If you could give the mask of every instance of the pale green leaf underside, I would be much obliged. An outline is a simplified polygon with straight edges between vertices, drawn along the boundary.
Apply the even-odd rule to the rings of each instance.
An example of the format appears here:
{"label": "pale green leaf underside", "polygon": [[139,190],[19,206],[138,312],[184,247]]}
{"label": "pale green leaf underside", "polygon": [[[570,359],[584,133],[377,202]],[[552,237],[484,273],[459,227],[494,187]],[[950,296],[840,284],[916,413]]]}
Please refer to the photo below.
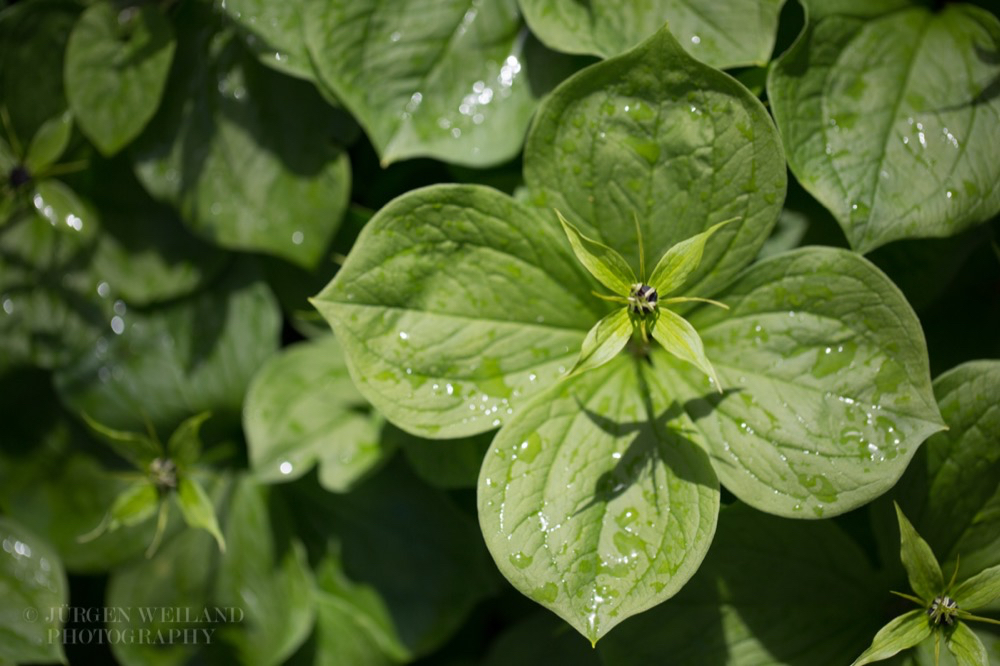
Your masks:
{"label": "pale green leaf underside", "polygon": [[986,648],[977,635],[964,623],[959,623],[947,640],[947,648],[955,658],[958,666],[987,666],[990,662]]}
{"label": "pale green leaf underside", "polygon": [[949,431],[935,434],[926,444],[927,454],[923,459],[922,469],[914,469],[902,479],[898,499],[921,533],[938,555],[944,570],[950,573],[960,558],[959,581],[1000,563],[1000,451],[996,444],[1000,439],[1000,360],[983,360],[963,364],[939,376],[934,383],[935,394]]}
{"label": "pale green leaf underside", "polygon": [[532,394],[552,383],[573,365],[587,330],[603,315],[600,302],[590,294],[593,284],[568,248],[562,231],[551,217],[543,218],[497,191],[478,186],[437,186],[408,193],[383,208],[366,226],[337,276],[313,302],[333,326],[359,391],[389,419],[412,434],[433,437],[454,437],[482,432],[501,424]]}
{"label": "pale green leaf underside", "polygon": [[62,641],[49,639],[63,628],[61,622],[50,621],[50,610],[62,608],[69,600],[69,591],[62,563],[51,545],[26,529],[19,523],[5,516],[0,516],[0,542],[7,547],[0,549],[0,596],[3,600],[0,610],[0,661],[14,663],[65,662]]}
{"label": "pale green leaf underside", "polygon": [[266,252],[311,268],[321,260],[348,204],[351,174],[347,155],[337,146],[342,121],[309,83],[286,77],[260,65],[235,38],[214,31],[215,20],[203,14],[207,7],[185,4],[177,14],[179,46],[162,106],[134,147],[137,175],[151,195],[174,206],[191,230],[228,249]]}
{"label": "pale green leaf underside", "polygon": [[613,0],[594,0],[584,3],[573,0],[519,0],[528,23],[541,40],[556,50],[612,57],[636,45],[667,23],[680,42],[691,55],[710,65],[721,68],[767,64],[777,32],[778,15],[784,0],[657,0],[643,2],[620,3]]}
{"label": "pale green leaf underside", "polygon": [[912,590],[921,598],[925,600],[931,600],[945,592],[944,579],[939,565],[933,553],[928,545],[915,530],[900,508],[896,504],[896,511],[900,534],[900,558],[906,571]]}
{"label": "pale green leaf underside", "polygon": [[385,452],[380,443],[382,418],[372,411],[351,381],[340,346],[330,335],[317,340],[293,345],[271,359],[256,374],[245,398],[243,418],[251,467],[259,479],[270,482],[298,479],[318,463],[320,483],[329,490],[343,492],[381,460]]}
{"label": "pale green leaf underside", "polygon": [[626,345],[633,334],[633,326],[627,308],[622,307],[601,319],[588,333],[583,342],[579,356],[570,373],[578,373],[601,366],[617,356]]}
{"label": "pale green leaf underside", "polygon": [[881,494],[896,482],[921,442],[941,428],[941,420],[932,395],[926,349],[919,322],[900,292],[873,265],[850,251],[808,247],[754,265],[718,297],[731,307],[729,312],[705,305],[690,316],[725,391],[723,399],[710,396],[715,390],[702,372],[664,357],[664,369],[654,376],[667,392],[691,403],[685,405],[724,485],[744,501],[764,511],[792,517],[817,517],[850,510]]}
{"label": "pale green leaf underside", "polygon": [[585,236],[557,210],[556,214],[564,230],[575,255],[588,272],[615,295],[626,296],[637,280],[632,269],[624,259],[614,250]]}
{"label": "pale green leaf underside", "polygon": [[860,666],[886,659],[905,649],[915,646],[928,636],[931,632],[925,611],[921,609],[911,611],[892,620],[876,634],[870,647],[856,659],[852,666]]}
{"label": "pale green leaf underside", "polygon": [[639,266],[639,245],[634,220],[639,219],[647,260],[656,261],[671,247],[729,218],[740,218],[717,232],[707,245],[701,266],[690,276],[686,295],[711,296],[752,260],[777,219],[785,194],[786,166],[775,127],[760,101],[734,79],[689,57],[666,30],[662,30],[632,51],[587,68],[563,83],[542,103],[525,147],[524,172],[533,204],[558,209],[588,236],[617,250],[632,267]]}
{"label": "pale green leaf underside", "polygon": [[479,516],[484,538],[500,570],[517,589],[552,610],[594,643],[621,621],[674,595],[697,569],[712,539],[719,505],[718,483],[705,454],[670,423],[680,408],[646,392],[639,365],[624,355],[601,368],[570,378],[544,392],[500,430],[483,463],[479,484]]}
{"label": "pale green leaf underside", "polygon": [[[112,155],[129,143],[139,134],[155,113],[165,88],[176,45],[172,25],[159,6],[146,6],[124,9],[110,2],[96,2],[84,12],[75,26],[67,44],[65,67],[65,83],[67,99],[81,129],[103,154]],[[130,12],[131,16],[123,25],[120,20]]]}
{"label": "pale green leaf underside", "polygon": [[384,163],[417,156],[433,157],[453,163],[480,166],[501,162],[517,154],[536,102],[524,69],[522,49],[525,35],[515,0],[498,0],[486,3],[458,0],[432,3],[410,0],[386,4],[371,0],[336,0],[328,3],[308,2],[304,37],[318,74],[363,126]]}
{"label": "pale green leaf underside", "polygon": [[995,158],[995,146],[1000,145],[1000,98],[994,93],[1000,72],[995,55],[1000,36],[1000,21],[986,10],[954,3],[937,12],[914,6],[866,20],[854,17],[870,2],[858,0],[839,4],[843,15],[828,14],[812,22],[795,46],[777,61],[769,76],[768,92],[792,170],[804,187],[835,215],[855,250],[865,252],[899,238],[947,236],[994,216],[1000,208],[1000,163]]}

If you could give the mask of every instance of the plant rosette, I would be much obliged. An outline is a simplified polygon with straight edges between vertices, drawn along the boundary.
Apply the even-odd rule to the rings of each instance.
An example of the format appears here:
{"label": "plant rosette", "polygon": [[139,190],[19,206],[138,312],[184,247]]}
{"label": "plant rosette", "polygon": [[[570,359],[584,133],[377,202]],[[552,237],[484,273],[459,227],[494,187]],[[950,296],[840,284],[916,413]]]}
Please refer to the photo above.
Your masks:
{"label": "plant rosette", "polygon": [[[498,567],[516,588],[558,614],[594,643],[619,622],[674,595],[698,568],[715,534],[722,483],[741,500],[770,514],[807,518],[835,515],[866,503],[894,485],[922,440],[943,427],[931,389],[926,348],[918,320],[898,289],[866,259],[844,250],[809,247],[750,265],[779,216],[786,185],[785,162],[777,132],[762,104],[735,79],[688,56],[665,28],[631,51],[591,66],[564,82],[542,104],[530,132],[524,156],[526,203],[481,186],[438,185],[407,193],[382,208],[364,229],[338,275],[313,301],[333,327],[360,392],[400,428],[425,437],[448,439],[500,428],[483,462],[477,491],[481,530]],[[668,280],[654,268],[647,284],[632,279],[642,256],[683,258],[684,269]],[[652,284],[659,285],[655,312],[635,312],[649,305]]]}

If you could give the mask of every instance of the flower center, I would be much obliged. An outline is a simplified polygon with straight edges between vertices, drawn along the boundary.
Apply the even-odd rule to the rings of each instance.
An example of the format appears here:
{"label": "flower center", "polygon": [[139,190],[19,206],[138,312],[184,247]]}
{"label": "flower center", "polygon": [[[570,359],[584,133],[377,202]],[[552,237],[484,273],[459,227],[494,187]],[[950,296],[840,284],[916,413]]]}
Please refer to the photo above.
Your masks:
{"label": "flower center", "polygon": [[628,306],[630,311],[637,314],[645,314],[654,312],[657,306],[658,296],[656,289],[648,285],[637,283],[632,285],[628,299]]}
{"label": "flower center", "polygon": [[957,614],[958,608],[957,604],[954,600],[947,596],[939,596],[933,600],[927,612],[930,617],[930,621],[935,625],[939,625],[943,623],[949,625],[953,624],[955,615]]}

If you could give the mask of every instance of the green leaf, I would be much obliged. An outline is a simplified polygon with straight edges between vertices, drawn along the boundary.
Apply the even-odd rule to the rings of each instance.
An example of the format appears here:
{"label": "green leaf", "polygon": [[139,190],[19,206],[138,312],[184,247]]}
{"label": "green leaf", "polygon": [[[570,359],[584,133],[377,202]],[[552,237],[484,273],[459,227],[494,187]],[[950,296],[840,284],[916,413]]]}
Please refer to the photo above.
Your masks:
{"label": "green leaf", "polygon": [[982,360],[963,364],[939,376],[934,383],[934,391],[949,430],[935,435],[925,444],[923,453],[916,458],[897,487],[896,499],[938,556],[945,571],[951,572],[961,558],[958,579],[962,580],[1000,563],[1000,452],[996,445],[1000,436],[1000,360]]}
{"label": "green leaf", "polygon": [[577,374],[602,365],[614,359],[630,340],[633,332],[633,324],[627,308],[622,307],[603,318],[589,331],[583,342],[579,357],[571,370],[570,374]]}
{"label": "green leaf", "polygon": [[202,424],[211,417],[211,412],[203,412],[183,421],[172,434],[167,445],[167,456],[172,460],[182,469],[192,466],[200,456],[202,446],[199,433]]}
{"label": "green leaf", "polygon": [[903,650],[915,646],[931,634],[931,630],[924,609],[911,611],[894,619],[884,626],[875,636],[870,647],[853,662],[852,666],[860,666],[889,658]]}
{"label": "green leaf", "polygon": [[656,289],[661,298],[678,290],[701,262],[706,242],[719,228],[735,220],[727,220],[714,225],[707,230],[681,242],[673,246],[662,256],[649,277],[648,284]]}
{"label": "green leaf", "polygon": [[331,324],[343,348],[355,383],[363,395],[393,423],[413,434],[437,438],[458,437],[493,429],[511,416],[526,399],[564,374],[574,361],[587,330],[607,311],[591,293],[593,283],[567,248],[563,233],[551,218],[542,217],[508,197],[483,186],[435,186],[408,193],[383,207],[364,228],[337,277],[314,299],[314,305]]}
{"label": "green leaf", "polygon": [[779,11],[785,0],[700,0],[696,3],[685,0],[653,0],[648,2],[620,4],[609,0],[594,0],[584,3],[567,0],[520,0],[520,6],[531,29],[545,43],[556,50],[610,57],[632,48],[667,23],[680,42],[691,55],[712,66],[722,68],[767,64],[776,37]]}
{"label": "green leaf", "polygon": [[13,663],[66,662],[62,641],[58,639],[62,630],[59,611],[69,603],[68,585],[61,561],[50,544],[7,516],[0,516],[0,594],[4,601],[0,608],[0,661]]}
{"label": "green leaf", "polygon": [[215,539],[221,552],[225,553],[226,549],[225,541],[220,531],[212,501],[199,483],[188,475],[180,477],[178,484],[177,495],[178,504],[186,523],[191,527],[197,529],[203,529],[210,533]]}
{"label": "green leaf", "polygon": [[638,282],[631,268],[618,252],[581,234],[578,229],[565,219],[557,209],[556,214],[569,241],[575,255],[588,272],[615,294],[622,296],[627,295],[631,287]]}
{"label": "green leaf", "polygon": [[65,55],[65,83],[68,102],[83,132],[103,154],[110,155],[119,151],[137,136],[153,116],[162,98],[176,47],[172,25],[160,7],[153,5],[122,7],[107,0],[96,2],[84,11],[70,35]]}
{"label": "green leaf", "polygon": [[58,180],[52,179],[46,179],[37,182],[32,197],[32,202],[38,214],[55,228],[73,234],[78,234],[86,237],[94,234],[97,227],[97,222],[93,215],[93,210],[79,198],[74,191]]}
{"label": "green leaf", "polygon": [[723,393],[723,388],[711,363],[706,356],[702,340],[692,325],[685,319],[668,309],[660,307],[652,331],[653,338],[662,345],[665,350],[681,360],[692,364],[708,375],[711,383],[719,393]]}
{"label": "green leaf", "polygon": [[107,444],[117,453],[136,467],[141,469],[145,467],[156,458],[161,457],[164,453],[159,442],[142,433],[130,431],[118,430],[108,427],[90,417],[86,412],[81,412],[80,416],[91,431]]}
{"label": "green leaf", "polygon": [[113,531],[123,526],[128,527],[142,523],[149,519],[159,509],[160,497],[156,487],[147,481],[135,483],[118,495],[109,510],[110,519],[108,530]]}
{"label": "green leaf", "polygon": [[933,553],[928,545],[915,530],[900,508],[896,504],[896,510],[901,539],[900,558],[907,572],[910,586],[919,597],[928,602],[946,591],[943,576],[939,565]]}
{"label": "green leaf", "polygon": [[990,603],[1000,596],[1000,564],[984,570],[978,574],[959,583],[951,592],[951,596],[959,605],[960,609],[971,611]]}
{"label": "green leaf", "polygon": [[[667,654],[671,665],[696,666],[710,664],[796,664],[812,666],[842,666],[851,662],[867,645],[884,622],[885,587],[866,553],[832,521],[791,521],[764,514],[739,503],[723,508],[712,546],[695,576],[674,598],[624,623],[597,646],[604,666],[646,666],[661,663]],[[775,575],[775,564],[781,562],[781,575]]]}
{"label": "green leaf", "polygon": [[416,156],[426,156],[468,166],[485,166],[506,161],[518,153],[539,93],[529,84],[524,44],[526,32],[518,12],[516,0],[501,0],[472,6],[468,1],[451,0],[436,4],[432,12],[417,0],[384,5],[374,0],[337,0],[326,3],[306,3],[305,40],[318,75],[361,123],[384,164]]}
{"label": "green leaf", "polygon": [[318,548],[325,558],[335,558],[354,585],[334,583],[321,566],[319,583],[324,591],[346,594],[378,625],[377,632],[386,636],[379,642],[387,653],[402,656],[401,649],[414,658],[434,651],[458,630],[474,607],[497,589],[496,576],[473,518],[453,504],[446,494],[429,487],[397,462],[392,462],[347,494],[333,494],[305,481],[279,487],[298,494],[295,498],[297,533],[306,538],[311,552]]}
{"label": "green leaf", "polygon": [[390,450],[381,440],[382,417],[369,406],[351,381],[340,346],[330,335],[316,341],[294,344],[273,357],[257,372],[248,390],[243,412],[243,420],[251,466],[257,478],[266,482],[289,481],[300,477],[318,463],[320,483],[329,491],[343,492],[382,461]]}
{"label": "green leaf", "polygon": [[58,116],[43,123],[32,139],[24,159],[24,165],[35,175],[43,172],[60,158],[68,145],[71,136],[73,124],[73,116],[68,110]]}
{"label": "green leaf", "polygon": [[237,419],[247,385],[258,368],[277,348],[281,317],[272,295],[246,263],[237,263],[211,290],[145,313],[123,311],[112,323],[114,336],[97,340],[83,356],[57,373],[55,380],[60,397],[72,410],[89,414],[93,419],[116,429],[145,429],[148,421],[162,432],[169,432],[190,415],[210,410],[222,422]]}
{"label": "green leaf", "polygon": [[314,80],[316,76],[304,39],[303,16],[309,4],[299,0],[289,0],[277,3],[264,0],[228,0],[221,8],[240,26],[243,38],[249,48],[256,53],[262,63],[286,74],[308,80]]}
{"label": "green leaf", "polygon": [[[215,580],[218,552],[212,538],[204,531],[186,530],[165,543],[151,559],[141,558],[125,566],[117,567],[109,578],[106,596],[106,604],[128,614],[123,618],[119,617],[113,628],[138,635],[149,630],[154,637],[159,632],[168,637],[171,630],[187,631],[187,641],[113,641],[110,647],[118,662],[127,666],[181,666],[198,650],[218,639],[217,633],[222,623],[204,624],[198,620],[205,616],[216,618],[216,609],[210,605],[210,596]],[[234,609],[228,619],[240,620],[240,610]]]}
{"label": "green leaf", "polygon": [[958,666],[986,666],[990,663],[989,656],[985,647],[977,635],[964,622],[959,622],[953,631],[948,637],[946,643],[949,651],[955,658]]}
{"label": "green leaf", "polygon": [[892,487],[923,440],[943,427],[931,390],[926,346],[919,321],[899,291],[872,264],[852,252],[827,248],[805,248],[755,264],[718,297],[731,307],[729,311],[704,305],[689,316],[727,393],[721,398],[705,395],[716,390],[701,371],[666,357],[653,362],[662,367],[655,380],[683,403],[712,458],[721,482],[740,499],[764,511],[790,517],[817,517],[845,512],[868,502]]}
{"label": "green leaf", "polygon": [[835,215],[854,249],[862,253],[899,238],[947,236],[994,216],[1000,209],[1000,165],[994,157],[995,119],[1000,110],[1000,97],[994,94],[997,82],[996,45],[1000,40],[1000,20],[985,10],[957,3],[935,12],[928,8],[910,6],[880,15],[876,11],[899,8],[900,2],[873,4],[863,0],[853,0],[822,8],[823,15],[812,18],[800,40],[771,67],[767,91],[788,155],[789,165],[803,186]]}
{"label": "green leaf", "polygon": [[217,32],[218,20],[210,15],[210,7],[195,3],[180,6],[177,18],[179,41],[177,56],[160,110],[137,141],[133,150],[138,177],[153,196],[175,207],[185,221],[197,234],[229,249],[266,252],[310,268],[322,259],[347,207],[351,174],[346,154],[336,145],[347,121],[320,98],[314,87],[261,66],[228,32]]}
{"label": "green leaf", "polygon": [[703,450],[686,438],[674,420],[682,409],[668,396],[646,388],[654,373],[624,355],[603,367],[565,380],[539,395],[501,429],[484,461],[480,477],[478,503],[482,533],[500,571],[517,589],[554,612],[594,643],[618,623],[674,595],[696,571],[712,540],[719,506],[718,481]]}
{"label": "green leaf", "polygon": [[706,245],[701,265],[689,278],[688,292],[709,297],[755,257],[781,210],[786,184],[786,167],[777,132],[761,102],[734,79],[689,57],[665,29],[625,54],[587,68],[558,87],[540,107],[525,147],[524,174],[534,204],[563,211],[586,235],[617,250],[632,267],[640,265],[635,219],[639,219],[646,257],[659,258],[673,246],[733,217],[741,219],[720,230]]}
{"label": "green leaf", "polygon": [[9,114],[15,137],[5,137],[13,145],[25,145],[46,121],[63,113],[67,107],[64,91],[63,75],[64,53],[68,37],[81,9],[79,3],[60,0],[42,0],[16,6],[6,6],[0,17],[0,102]]}
{"label": "green leaf", "polygon": [[281,663],[296,650],[309,634],[315,620],[315,608],[312,595],[313,582],[302,544],[287,532],[291,517],[282,503],[271,497],[268,487],[258,485],[249,478],[242,478],[236,486],[226,521],[225,540],[229,546],[228,554],[222,558],[215,598],[220,605],[238,608],[244,612],[243,626],[225,626],[218,633],[238,648],[242,663],[269,666]]}

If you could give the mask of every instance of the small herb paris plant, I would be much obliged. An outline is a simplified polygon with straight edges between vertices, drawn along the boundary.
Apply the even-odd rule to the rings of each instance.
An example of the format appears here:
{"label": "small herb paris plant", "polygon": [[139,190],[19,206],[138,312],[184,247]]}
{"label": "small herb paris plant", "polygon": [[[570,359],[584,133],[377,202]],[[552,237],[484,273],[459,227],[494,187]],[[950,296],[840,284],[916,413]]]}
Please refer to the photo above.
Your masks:
{"label": "small herb paris plant", "polygon": [[859,666],[889,658],[901,651],[912,647],[933,636],[935,665],[939,662],[942,640],[959,664],[989,664],[987,650],[980,640],[965,623],[969,620],[1000,625],[1000,621],[975,615],[969,612],[984,606],[1000,597],[1000,565],[988,568],[956,585],[959,568],[957,561],[950,581],[945,585],[941,568],[930,547],[917,532],[897,504],[896,511],[900,534],[900,556],[913,590],[918,596],[897,592],[893,593],[917,604],[921,607],[894,618],[877,633],[870,647],[854,662],[853,666]]}
{"label": "small herb paris plant", "polygon": [[[688,57],[665,29],[628,53],[590,67],[563,83],[540,108],[524,150],[528,204],[481,186],[436,186],[410,192],[385,206],[364,229],[338,275],[314,301],[339,338],[358,389],[394,423],[413,434],[445,439],[500,428],[482,465],[479,487],[479,523],[496,564],[514,586],[565,619],[593,642],[622,620],[675,594],[697,569],[713,537],[719,506],[719,482],[750,505],[778,515],[809,518],[833,515],[863,504],[892,486],[923,439],[942,427],[930,387],[925,345],[916,317],[897,289],[872,264],[850,252],[810,247],[749,266],[777,217],[785,189],[785,167],[776,131],[759,101],[733,79]],[[699,337],[719,381],[713,384],[703,369],[652,344],[646,355],[600,354],[603,365],[567,377],[592,327],[611,313],[608,301],[593,295],[600,286],[580,265],[552,209],[564,212],[585,234],[617,252],[631,266],[639,266],[636,216],[649,256],[663,256],[674,246],[705,233],[703,258],[676,293],[725,302],[728,311],[695,301],[676,304]],[[624,298],[643,296],[623,280],[610,288]]]}

